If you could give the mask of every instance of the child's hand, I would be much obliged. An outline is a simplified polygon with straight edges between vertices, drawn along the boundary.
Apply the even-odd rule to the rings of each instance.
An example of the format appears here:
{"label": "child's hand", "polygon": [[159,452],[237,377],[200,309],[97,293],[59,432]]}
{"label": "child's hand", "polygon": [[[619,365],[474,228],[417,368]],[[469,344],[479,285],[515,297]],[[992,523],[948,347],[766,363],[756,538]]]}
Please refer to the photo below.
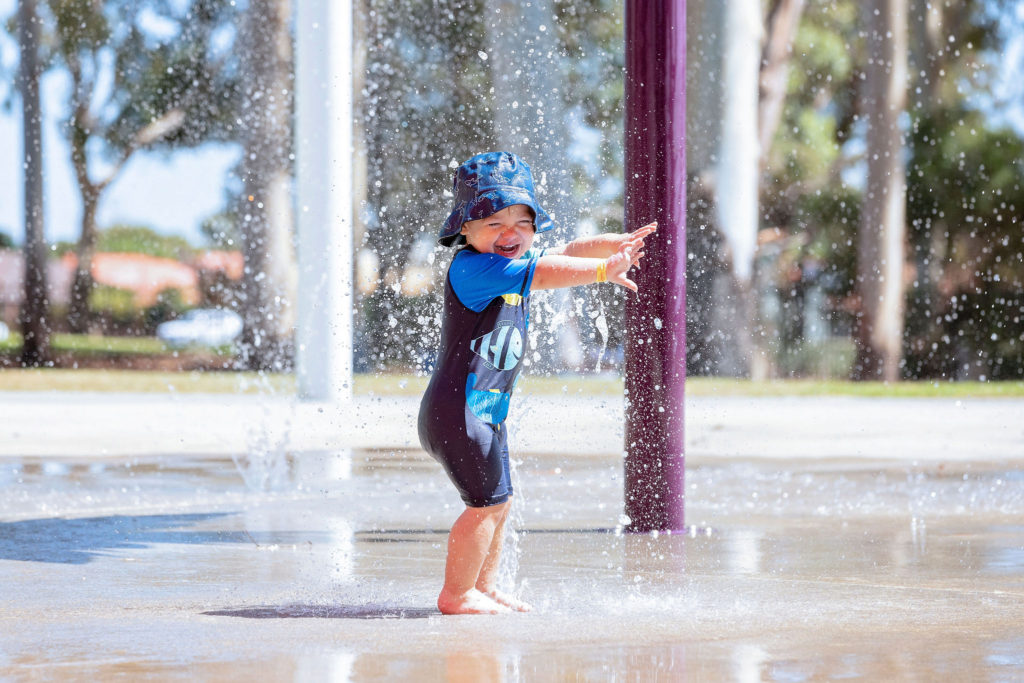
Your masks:
{"label": "child's hand", "polygon": [[647,236],[653,233],[657,230],[658,223],[655,221],[646,225],[631,233],[623,233],[624,241],[634,247],[634,250],[642,256],[642,250],[644,246],[644,241]]}
{"label": "child's hand", "polygon": [[606,259],[606,276],[608,281],[638,292],[638,287],[636,283],[629,279],[626,275],[633,266],[638,264],[645,254],[643,250],[645,238],[657,230],[657,222],[655,221],[631,233],[623,233],[623,238],[616,253]]}
{"label": "child's hand", "polygon": [[606,259],[606,275],[607,281],[627,288],[638,293],[638,285],[627,277],[628,272],[645,253],[636,251],[631,243],[625,242],[620,246],[619,251]]}

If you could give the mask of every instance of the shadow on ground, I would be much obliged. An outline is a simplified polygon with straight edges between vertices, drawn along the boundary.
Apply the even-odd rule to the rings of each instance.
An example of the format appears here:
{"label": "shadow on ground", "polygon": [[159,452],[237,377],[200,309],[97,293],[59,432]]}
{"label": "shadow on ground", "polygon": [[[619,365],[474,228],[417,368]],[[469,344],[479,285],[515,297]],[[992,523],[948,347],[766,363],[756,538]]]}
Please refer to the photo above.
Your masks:
{"label": "shadow on ground", "polygon": [[153,544],[259,543],[249,532],[211,531],[191,531],[183,528],[233,513],[197,513],[132,516],[115,515],[83,518],[54,518],[34,519],[0,523],[0,560],[9,560],[72,564],[85,564],[107,552],[126,549],[141,549]]}

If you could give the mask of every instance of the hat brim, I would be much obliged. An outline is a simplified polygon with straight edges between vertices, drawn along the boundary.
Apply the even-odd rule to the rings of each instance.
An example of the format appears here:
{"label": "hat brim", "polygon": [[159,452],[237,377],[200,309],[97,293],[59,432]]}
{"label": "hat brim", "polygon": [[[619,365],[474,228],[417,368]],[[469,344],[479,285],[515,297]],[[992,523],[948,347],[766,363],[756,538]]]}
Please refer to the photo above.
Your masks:
{"label": "hat brim", "polygon": [[445,246],[464,243],[465,239],[461,232],[464,222],[485,218],[511,206],[519,204],[527,206],[534,214],[535,233],[545,232],[553,228],[553,220],[534,198],[530,192],[522,188],[510,186],[499,188],[479,194],[471,203],[458,206],[452,211],[442,227],[438,242]]}

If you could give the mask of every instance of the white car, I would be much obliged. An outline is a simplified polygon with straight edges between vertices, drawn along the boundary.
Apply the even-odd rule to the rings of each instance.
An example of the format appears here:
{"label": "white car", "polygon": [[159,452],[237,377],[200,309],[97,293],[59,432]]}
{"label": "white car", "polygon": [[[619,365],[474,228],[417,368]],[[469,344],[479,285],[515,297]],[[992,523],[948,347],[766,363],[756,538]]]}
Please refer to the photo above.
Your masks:
{"label": "white car", "polygon": [[8,339],[9,335],[9,329],[7,325],[2,321],[0,321],[0,341],[4,341]]}
{"label": "white car", "polygon": [[243,328],[243,321],[240,315],[232,311],[223,309],[193,309],[184,314],[181,318],[159,324],[156,331],[157,337],[171,346],[201,345],[214,347],[227,345],[233,342],[241,335]]}

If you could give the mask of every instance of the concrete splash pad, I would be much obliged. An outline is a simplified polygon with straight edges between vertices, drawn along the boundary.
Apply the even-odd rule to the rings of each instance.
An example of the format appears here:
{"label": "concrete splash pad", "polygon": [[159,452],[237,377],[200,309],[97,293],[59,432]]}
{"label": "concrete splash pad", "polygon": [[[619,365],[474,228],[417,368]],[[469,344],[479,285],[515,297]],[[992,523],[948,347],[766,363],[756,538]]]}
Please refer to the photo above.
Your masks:
{"label": "concrete splash pad", "polygon": [[516,467],[517,503],[505,577],[538,609],[531,615],[444,618],[433,608],[444,559],[445,532],[460,507],[438,467],[419,452],[359,451],[240,458],[12,459],[0,462],[0,572],[5,604],[0,616],[0,678],[271,680],[814,680],[820,679],[1021,680],[1024,676],[1024,476],[1007,462],[907,463],[854,460],[701,462],[687,472],[689,527],[683,534],[640,536],[621,534],[621,461],[614,457],[529,456]]}

